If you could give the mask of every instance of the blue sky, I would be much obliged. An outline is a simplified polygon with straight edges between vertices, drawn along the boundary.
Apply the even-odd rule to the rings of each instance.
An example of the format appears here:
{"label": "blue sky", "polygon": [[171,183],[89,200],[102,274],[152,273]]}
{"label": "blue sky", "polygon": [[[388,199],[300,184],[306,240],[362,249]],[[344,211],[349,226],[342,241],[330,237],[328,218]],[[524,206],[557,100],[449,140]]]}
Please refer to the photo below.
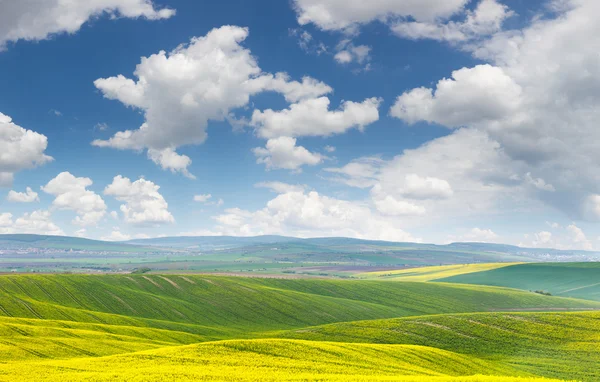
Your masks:
{"label": "blue sky", "polygon": [[503,0],[428,0],[417,4],[403,0],[375,2],[367,7],[361,1],[345,3],[339,0],[247,1],[99,1],[93,7],[85,2],[66,4],[57,0],[28,0],[15,4],[0,4],[0,147],[6,154],[0,157],[1,183],[0,232],[53,233],[115,240],[138,237],[187,234],[210,235],[282,234],[300,236],[347,236],[376,239],[443,243],[453,241],[489,241],[542,247],[598,249],[600,206],[595,125],[596,101],[600,94],[600,72],[594,40],[597,4],[590,0],[541,1]]}

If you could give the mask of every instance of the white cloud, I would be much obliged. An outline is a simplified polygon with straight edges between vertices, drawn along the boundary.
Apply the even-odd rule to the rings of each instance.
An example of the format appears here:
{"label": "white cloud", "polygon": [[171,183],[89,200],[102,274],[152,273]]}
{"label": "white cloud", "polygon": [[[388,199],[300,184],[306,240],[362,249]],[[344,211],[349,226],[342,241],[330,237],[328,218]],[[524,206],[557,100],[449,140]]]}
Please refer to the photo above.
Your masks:
{"label": "white cloud", "polygon": [[328,145],[324,147],[324,150],[329,153],[332,153],[336,151],[336,147],[329,145]]}
{"label": "white cloud", "polygon": [[22,170],[36,167],[44,164],[54,159],[44,153],[48,144],[47,137],[43,135],[30,130],[27,130],[13,123],[11,118],[1,113],[0,114],[0,186],[9,186],[12,184],[14,173]]}
{"label": "white cloud", "polygon": [[375,197],[374,202],[378,211],[384,215],[399,216],[425,215],[426,211],[424,207],[414,204],[414,203],[402,200],[398,200],[393,197],[389,195],[387,195],[380,199]]}
{"label": "white cloud", "polygon": [[453,191],[449,183],[445,180],[433,177],[421,177],[416,174],[409,174],[405,176],[405,182],[404,186],[400,192],[405,197],[413,199],[445,199],[449,198],[453,195]]}
{"label": "white cloud", "polygon": [[87,235],[87,229],[86,231],[85,227],[74,232],[74,236],[76,237],[85,238]]}
{"label": "white cloud", "polygon": [[106,0],[84,1],[38,0],[21,0],[12,2],[3,2],[0,6],[0,50],[8,41],[29,40],[41,40],[46,39],[53,35],[63,33],[76,33],[84,23],[93,18],[106,14],[116,17],[137,18],[142,17],[152,20],[169,18],[175,14],[174,10],[166,8],[158,10],[154,8],[152,2],[148,0]]}
{"label": "white cloud", "polygon": [[445,18],[463,10],[464,6],[470,0],[448,0],[444,1],[434,0],[417,0],[413,1],[385,0],[367,2],[360,0],[294,0],[294,7],[297,13],[299,24],[304,25],[312,23],[324,30],[339,30],[354,31],[361,24],[365,24],[377,20],[395,19],[401,17],[412,17],[419,21],[431,21],[441,18]]}
{"label": "white cloud", "polygon": [[394,33],[400,37],[414,40],[423,39],[430,39],[442,41],[459,42],[464,42],[473,39],[481,38],[485,36],[493,35],[501,30],[503,22],[514,14],[506,5],[501,4],[495,0],[482,0],[473,11],[468,10],[464,21],[457,21],[441,22],[439,19],[432,22],[408,21],[403,21],[392,23],[391,28]]}
{"label": "white cloud", "polygon": [[240,44],[248,37],[248,29],[234,26],[225,26],[212,30],[205,36],[192,38],[188,45],[181,45],[170,53],[162,51],[149,57],[144,57],[134,72],[137,81],[121,75],[114,77],[97,79],[93,84],[108,98],[120,101],[124,104],[143,111],[146,122],[138,129],[118,132],[108,140],[94,140],[93,145],[120,149],[149,150],[149,157],[163,168],[188,174],[186,170],[191,163],[190,158],[178,154],[174,151],[180,146],[202,144],[207,138],[207,128],[209,121],[235,120],[231,111],[248,105],[251,96],[262,92],[273,91],[282,94],[287,102],[301,102],[329,93],[333,90],[325,84],[309,77],[304,77],[301,82],[291,81],[285,73],[273,74],[262,72],[250,51]]}
{"label": "white cloud", "polygon": [[96,224],[105,216],[107,207],[101,196],[86,188],[94,184],[90,178],[76,177],[68,172],[62,172],[40,189],[56,197],[52,204],[54,208],[65,210],[71,210],[76,212],[77,216],[73,221],[74,224],[83,225],[91,225]]}
{"label": "white cloud", "polygon": [[245,235],[278,234],[305,237],[339,236],[379,240],[416,242],[420,240],[401,229],[398,221],[381,215],[373,211],[365,204],[327,197],[315,192],[308,193],[293,191],[280,194],[268,202],[264,208],[253,212],[236,208],[226,210],[224,214],[216,216],[215,220],[220,224],[212,231],[228,235]]}
{"label": "white cloud", "polygon": [[350,39],[343,39],[336,47],[337,52],[334,56],[334,58],[338,63],[343,64],[348,64],[352,62],[356,62],[361,65],[368,63],[371,59],[370,55],[371,47],[364,45],[354,45]]}
{"label": "white cloud", "polygon": [[435,90],[427,88],[419,88],[406,92],[398,97],[389,114],[412,124],[419,121],[424,121],[441,124],[450,127],[462,127],[468,125],[479,125],[483,123],[510,118],[520,106],[522,89],[515,81],[500,68],[486,64],[454,71],[451,79],[444,79],[439,81]]}
{"label": "white cloud", "polygon": [[275,181],[270,182],[263,182],[255,184],[255,187],[262,188],[266,188],[278,194],[284,194],[290,192],[303,192],[307,187],[306,185],[294,184],[296,185]]}
{"label": "white cloud", "polygon": [[208,202],[208,200],[212,198],[212,195],[210,194],[203,194],[199,195],[195,195],[192,199],[196,202],[204,203]]}
{"label": "white cloud", "polygon": [[268,140],[265,148],[256,148],[252,150],[257,158],[257,163],[265,164],[267,169],[285,169],[298,171],[304,165],[314,166],[322,162],[324,157],[317,153],[312,153],[302,146],[296,146],[296,138],[280,137]]}
{"label": "white cloud", "polygon": [[117,229],[112,231],[110,235],[101,237],[101,240],[108,241],[126,241],[131,239],[131,236],[127,234],[122,233]]}
{"label": "white cloud", "polygon": [[559,226],[552,227],[559,230],[557,232],[553,233],[546,231],[541,231],[532,235],[525,235],[525,240],[518,245],[524,247],[543,248],[554,248],[564,250],[587,250],[591,251],[595,249],[590,239],[589,239],[581,228],[574,224],[571,224],[563,228]]}
{"label": "white cloud", "polygon": [[30,187],[26,187],[26,192],[17,192],[13,190],[10,190],[7,196],[7,200],[13,202],[26,203],[39,202],[39,198],[38,193],[34,192]]}
{"label": "white cloud", "polygon": [[291,105],[289,109],[278,111],[270,109],[264,111],[254,110],[250,124],[257,129],[258,136],[269,139],[280,137],[323,136],[329,136],[343,133],[350,129],[355,128],[361,130],[366,126],[378,120],[379,116],[378,108],[381,102],[379,98],[369,98],[360,103],[345,101],[338,110],[329,111],[330,100],[326,97],[317,98],[307,99]]}
{"label": "white cloud", "polygon": [[341,168],[326,168],[325,171],[339,175],[338,177],[334,177],[333,180],[346,184],[352,187],[365,188],[369,188],[373,186],[377,183],[377,179],[380,169],[386,162],[377,157],[363,157],[352,161]]}
{"label": "white cloud", "polygon": [[162,169],[167,169],[172,171],[170,172],[181,172],[185,176],[191,179],[195,179],[195,176],[190,173],[187,168],[192,163],[191,159],[187,156],[178,154],[171,148],[167,148],[162,150],[148,149],[148,157],[155,163],[161,166]]}
{"label": "white cloud", "polygon": [[12,220],[13,216],[9,213],[4,213],[0,214],[0,233],[5,234],[28,234],[51,235],[64,235],[64,232],[50,220],[50,211],[38,210],[30,213],[26,213],[14,221]]}
{"label": "white cloud", "polygon": [[111,211],[110,214],[111,218],[116,219],[114,220],[118,220],[118,213],[115,211]]}
{"label": "white cloud", "polygon": [[144,179],[139,179],[132,183],[129,178],[119,175],[114,178],[112,183],[105,188],[104,193],[106,195],[112,196],[119,201],[124,202],[119,208],[123,214],[125,222],[138,225],[157,225],[167,223],[172,223],[175,221],[168,209],[168,204],[159,192],[160,187],[152,182]]}
{"label": "white cloud", "polygon": [[[600,15],[600,3],[592,0],[569,1],[569,6],[560,8],[555,18],[534,18],[526,29],[496,33],[491,39],[473,44],[470,48],[477,59],[484,60],[489,64],[454,71],[452,78],[440,80],[435,88],[417,88],[400,95],[390,114],[409,123],[425,121],[455,128],[465,126],[475,134],[486,136],[498,156],[494,158],[477,150],[481,154],[475,174],[482,180],[479,190],[472,189],[473,199],[477,200],[481,194],[492,188],[504,191],[496,196],[530,198],[530,204],[541,202],[561,210],[571,219],[600,220],[600,209],[594,198],[600,194],[600,155],[595,144],[600,138],[597,122],[600,118],[600,67],[597,53],[600,49],[600,42],[592,36],[600,35],[600,24],[596,15]],[[467,134],[463,131],[456,131],[453,144],[467,151],[475,147],[459,141],[459,133],[464,140]],[[428,174],[448,180],[452,184],[460,184],[461,179],[450,179],[443,175],[445,167],[440,157],[440,172]],[[449,143],[448,138],[437,139]],[[497,163],[502,156],[503,163]]]}

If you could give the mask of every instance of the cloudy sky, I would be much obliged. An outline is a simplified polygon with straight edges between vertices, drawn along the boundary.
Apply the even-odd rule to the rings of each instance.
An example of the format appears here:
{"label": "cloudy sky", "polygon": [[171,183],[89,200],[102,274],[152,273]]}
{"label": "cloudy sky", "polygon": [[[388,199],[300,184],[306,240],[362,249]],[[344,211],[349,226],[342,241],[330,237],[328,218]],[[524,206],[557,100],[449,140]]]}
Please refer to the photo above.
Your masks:
{"label": "cloudy sky", "polygon": [[241,235],[280,234],[304,237],[333,236],[424,242],[478,241],[517,244],[525,246],[600,250],[600,38],[600,3],[596,0],[377,0],[247,0],[202,1],[180,0],[0,0],[0,233],[60,234],[112,240],[169,235]]}

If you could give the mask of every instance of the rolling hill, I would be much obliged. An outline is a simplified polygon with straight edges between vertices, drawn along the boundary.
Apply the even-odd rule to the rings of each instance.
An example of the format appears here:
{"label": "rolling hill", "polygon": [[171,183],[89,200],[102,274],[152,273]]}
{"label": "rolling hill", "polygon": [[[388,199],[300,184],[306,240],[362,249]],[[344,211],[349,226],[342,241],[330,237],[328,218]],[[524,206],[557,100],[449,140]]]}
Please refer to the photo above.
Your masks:
{"label": "rolling hill", "polygon": [[[563,313],[567,310],[600,310],[600,302],[549,296],[514,289],[449,283],[403,281],[247,278],[199,275],[5,275],[0,277],[0,380],[48,381],[109,380],[141,381],[160,380],[319,380],[490,381],[532,381],[539,376],[565,378],[571,370],[573,376],[597,380],[596,370],[585,372],[598,360],[598,328],[600,313]],[[557,313],[522,314],[515,311],[561,311]]]}
{"label": "rolling hill", "polygon": [[557,296],[572,297],[600,301],[600,263],[552,263],[546,264],[538,263],[536,264],[519,264],[471,273],[438,278],[437,281],[482,285],[501,286],[521,289],[546,291]]}
{"label": "rolling hill", "polygon": [[329,341],[388,344],[406,344],[432,347],[471,356],[525,373],[530,373],[547,377],[570,379],[574,378],[585,381],[600,380],[600,371],[597,367],[600,362],[600,312],[556,313],[518,313],[484,313],[439,315],[382,320],[340,323],[274,334],[280,337],[318,341]]}

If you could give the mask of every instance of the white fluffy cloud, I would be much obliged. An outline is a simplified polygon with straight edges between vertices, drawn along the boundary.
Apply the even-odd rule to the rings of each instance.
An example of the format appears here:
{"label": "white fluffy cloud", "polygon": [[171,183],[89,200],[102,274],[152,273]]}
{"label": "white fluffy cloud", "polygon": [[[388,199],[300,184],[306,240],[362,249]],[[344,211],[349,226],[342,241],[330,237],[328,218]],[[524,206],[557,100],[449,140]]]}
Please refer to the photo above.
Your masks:
{"label": "white fluffy cloud", "polygon": [[119,208],[123,214],[125,222],[138,225],[157,225],[167,223],[172,223],[175,221],[168,209],[168,204],[164,198],[159,192],[160,187],[152,182],[144,179],[139,179],[133,183],[129,178],[119,175],[114,178],[112,183],[105,188],[104,193],[106,195],[112,196],[119,201],[124,202]]}
{"label": "white fluffy cloud", "polygon": [[586,235],[582,229],[573,223],[565,227],[555,226],[553,227],[553,232],[542,231],[532,234],[528,234],[524,236],[524,240],[518,245],[523,247],[546,248],[554,248],[566,250],[595,250],[593,243]]}
{"label": "white fluffy cloud", "polygon": [[25,203],[30,203],[39,201],[38,193],[34,192],[30,187],[26,187],[26,192],[17,192],[13,190],[10,190],[7,196],[7,200],[12,202]]}
{"label": "white fluffy cloud", "polygon": [[186,171],[191,162],[190,158],[176,153],[179,146],[202,144],[207,138],[207,129],[209,121],[231,120],[231,111],[248,105],[251,95],[270,91],[281,93],[288,102],[299,102],[302,106],[306,100],[322,96],[333,91],[329,86],[309,77],[303,78],[301,82],[292,80],[284,73],[273,74],[262,72],[250,51],[240,44],[248,37],[248,29],[235,26],[224,26],[209,32],[206,36],[192,38],[189,44],[180,46],[169,53],[163,51],[142,59],[135,71],[136,81],[121,75],[96,80],[94,84],[107,98],[121,101],[125,105],[142,110],[146,120],[139,129],[118,132],[108,140],[97,140],[92,143],[96,146],[138,150],[147,149],[149,157],[163,168],[192,176]]}
{"label": "white fluffy cloud", "polygon": [[93,184],[91,178],[77,177],[68,172],[62,172],[40,189],[56,197],[52,204],[53,208],[76,211],[77,215],[73,222],[74,224],[83,225],[91,225],[96,224],[105,216],[107,207],[101,196],[92,191],[87,188]]}
{"label": "white fluffy cloud", "polygon": [[465,68],[452,72],[452,79],[444,79],[439,81],[435,90],[427,88],[417,88],[402,94],[391,109],[390,114],[409,123],[424,121],[440,124],[451,127],[459,127],[501,120],[512,116],[521,105],[521,87],[501,68],[488,65],[480,65],[473,68]]}
{"label": "white fluffy cloud", "polygon": [[12,184],[14,173],[26,169],[32,168],[47,163],[53,159],[44,153],[48,144],[47,137],[43,135],[30,130],[27,130],[13,123],[10,117],[0,113],[0,186],[9,186]]}
{"label": "white fluffy cloud", "polygon": [[26,234],[53,235],[64,235],[64,232],[55,224],[50,220],[51,216],[49,211],[39,210],[27,213],[13,221],[13,215],[9,213],[4,213],[0,214],[0,233],[5,234],[17,234],[15,233]]}
{"label": "white fluffy cloud", "polygon": [[317,153],[313,153],[301,146],[296,146],[296,139],[288,137],[278,137],[267,141],[265,148],[255,148],[253,151],[257,159],[257,163],[265,164],[267,169],[285,169],[298,171],[304,165],[309,165],[313,166],[322,162],[324,157]]}
{"label": "white fluffy cloud", "polygon": [[137,18],[142,17],[152,20],[169,18],[175,14],[174,10],[166,8],[156,10],[150,0],[102,0],[86,1],[78,0],[74,1],[54,0],[21,0],[17,1],[0,1],[0,50],[8,41],[29,40],[43,40],[55,34],[66,33],[76,33],[84,23],[93,18],[105,14],[116,17]]}
{"label": "white fluffy cloud", "polygon": [[374,202],[378,211],[385,215],[397,216],[414,215],[425,215],[426,209],[422,206],[403,200],[396,200],[393,196],[387,195],[382,198],[375,198]]}
{"label": "white fluffy cloud", "polygon": [[366,126],[378,120],[379,116],[378,108],[381,102],[378,98],[367,99],[360,103],[349,101],[344,102],[338,110],[329,111],[330,100],[326,97],[307,99],[291,105],[289,109],[278,111],[268,109],[264,111],[255,110],[252,116],[251,125],[257,129],[257,134],[261,137],[269,139],[278,137],[327,136],[343,133],[352,128],[362,129]]}
{"label": "white fluffy cloud", "polygon": [[501,4],[495,0],[482,0],[473,11],[467,10],[464,21],[456,21],[442,22],[438,19],[433,22],[411,21],[402,21],[392,23],[391,28],[394,33],[401,37],[414,40],[421,39],[429,39],[454,42],[464,42],[473,39],[491,35],[500,31],[505,20],[514,14],[506,5]]}
{"label": "white fluffy cloud", "polygon": [[247,211],[239,209],[227,209],[224,214],[214,217],[219,224],[214,231],[224,234],[241,235],[280,234],[304,237],[341,236],[378,240],[403,241],[421,241],[399,228],[399,222],[375,212],[366,205],[358,202],[353,202],[327,197],[315,192],[308,192],[290,191],[279,195],[268,202],[265,208],[255,211]]}
{"label": "white fluffy cloud", "polygon": [[356,45],[349,39],[343,39],[336,47],[337,52],[334,56],[334,58],[338,63],[343,64],[347,64],[352,62],[356,62],[361,65],[369,62],[371,58],[370,55],[371,47],[364,45]]}
{"label": "white fluffy cloud", "polygon": [[323,30],[353,30],[361,24],[365,24],[375,20],[387,20],[388,18],[411,17],[419,21],[431,21],[441,18],[445,18],[461,11],[469,0],[448,0],[444,1],[434,0],[380,0],[367,2],[362,0],[294,0],[294,6],[298,16],[298,22],[302,25],[313,23]]}
{"label": "white fluffy cloud", "polygon": [[160,150],[152,149],[148,149],[148,157],[155,163],[161,166],[162,169],[167,169],[173,172],[181,172],[185,176],[191,179],[195,179],[195,176],[190,173],[187,168],[192,162],[188,156],[176,153],[174,149],[170,148]]}
{"label": "white fluffy cloud", "polygon": [[[556,18],[535,18],[529,26],[521,31],[509,31],[495,34],[492,38],[472,46],[473,55],[489,64],[460,69],[452,74],[452,78],[440,80],[435,88],[417,88],[400,95],[390,114],[409,123],[424,121],[441,124],[451,128],[466,126],[472,133],[468,134],[461,130],[452,134],[453,139],[440,138],[436,144],[455,145],[455,149],[473,150],[466,140],[467,135],[479,134],[496,147],[491,151],[499,154],[495,158],[476,149],[481,156],[474,159],[479,165],[468,172],[471,179],[475,176],[481,180],[479,190],[472,189],[473,199],[477,200],[481,194],[492,189],[503,190],[498,196],[525,194],[565,212],[572,219],[600,219],[600,210],[595,207],[594,196],[600,194],[600,156],[595,143],[600,140],[600,132],[597,128],[600,112],[597,105],[600,100],[600,69],[598,54],[600,42],[592,36],[600,34],[600,25],[596,16],[600,13],[600,3],[592,0],[572,0],[566,2]],[[443,163],[438,171],[429,175],[446,179],[452,184],[462,184],[461,179],[452,180],[447,177]],[[528,189],[526,193],[522,188],[525,184]]]}

